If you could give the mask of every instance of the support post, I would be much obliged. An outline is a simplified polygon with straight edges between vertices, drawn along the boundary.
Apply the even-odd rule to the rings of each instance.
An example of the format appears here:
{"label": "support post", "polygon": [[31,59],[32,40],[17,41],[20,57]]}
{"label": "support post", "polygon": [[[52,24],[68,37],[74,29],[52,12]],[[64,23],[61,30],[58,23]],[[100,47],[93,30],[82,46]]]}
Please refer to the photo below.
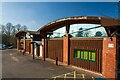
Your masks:
{"label": "support post", "polygon": [[68,32],[69,34],[70,25],[66,25],[66,34],[63,39],[63,63],[64,63],[68,65],[69,65],[69,37]]}
{"label": "support post", "polygon": [[[31,53],[29,54],[33,54],[33,49],[34,51],[33,44],[31,44],[30,47],[31,49]],[[31,39],[31,42],[33,42],[33,39]]]}
{"label": "support post", "polygon": [[17,39],[17,50],[20,50],[20,39]]}
{"label": "support post", "polygon": [[102,73],[103,77],[108,78],[116,78],[116,38],[114,37],[112,37],[112,42],[110,38],[104,38],[103,41],[103,46],[102,59]]}
{"label": "support post", "polygon": [[42,42],[42,54],[43,56],[42,55],[44,62],[45,60],[45,39],[43,37]]}
{"label": "support post", "polygon": [[49,57],[48,56],[48,44],[47,33],[45,36],[45,58]]}
{"label": "support post", "polygon": [[26,37],[24,35],[24,43],[23,54],[24,55],[26,51]]}
{"label": "support post", "polygon": [[32,50],[33,56],[33,60],[34,58],[34,42],[33,44],[32,48],[33,46],[33,52]]}

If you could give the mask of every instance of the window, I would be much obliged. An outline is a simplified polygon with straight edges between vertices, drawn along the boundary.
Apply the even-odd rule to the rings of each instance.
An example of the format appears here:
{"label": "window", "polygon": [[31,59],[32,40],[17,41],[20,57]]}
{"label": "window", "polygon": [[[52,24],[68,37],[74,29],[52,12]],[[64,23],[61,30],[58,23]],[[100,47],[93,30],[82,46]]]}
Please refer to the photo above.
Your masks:
{"label": "window", "polygon": [[77,59],[91,61],[96,61],[96,51],[92,50],[85,50],[75,49],[74,52],[74,58]]}
{"label": "window", "polygon": [[[87,38],[94,37],[106,37],[107,35],[105,28],[100,25],[96,24],[74,24],[70,25],[70,33],[69,34],[74,38],[83,38],[83,37]],[[100,26],[102,27],[94,28],[98,26]]]}
{"label": "window", "polygon": [[48,32],[47,35],[48,38],[62,38],[66,33],[64,32],[66,32],[65,28],[66,30],[65,26],[64,26],[60,28],[55,30],[52,32]]}

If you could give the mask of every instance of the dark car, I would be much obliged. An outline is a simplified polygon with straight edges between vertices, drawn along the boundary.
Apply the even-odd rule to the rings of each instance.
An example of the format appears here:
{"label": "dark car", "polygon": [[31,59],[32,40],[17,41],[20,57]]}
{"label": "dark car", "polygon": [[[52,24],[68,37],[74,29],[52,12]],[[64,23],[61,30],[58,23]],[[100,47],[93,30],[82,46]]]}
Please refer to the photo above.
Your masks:
{"label": "dark car", "polygon": [[8,45],[7,46],[8,49],[12,49],[13,48],[13,44],[11,43]]}
{"label": "dark car", "polygon": [[14,47],[12,45],[7,47],[8,49],[12,49]]}

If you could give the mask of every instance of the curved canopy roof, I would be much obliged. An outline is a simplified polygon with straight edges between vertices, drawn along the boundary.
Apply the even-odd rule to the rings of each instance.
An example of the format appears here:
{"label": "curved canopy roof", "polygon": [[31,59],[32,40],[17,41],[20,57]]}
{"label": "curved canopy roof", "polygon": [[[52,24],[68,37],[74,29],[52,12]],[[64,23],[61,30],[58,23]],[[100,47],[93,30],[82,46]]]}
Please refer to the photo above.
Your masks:
{"label": "curved canopy roof", "polygon": [[47,24],[41,28],[35,33],[40,34],[46,34],[47,32],[51,32],[57,29],[67,25],[76,24],[100,24],[101,26],[108,27],[115,27],[119,25],[120,24],[118,19],[112,18],[101,17],[89,16],[73,16],[75,17],[71,17],[59,19],[55,21],[51,22]]}
{"label": "curved canopy roof", "polygon": [[17,32],[15,36],[17,37],[21,36],[25,36],[25,34],[28,34],[26,33],[31,34],[35,34],[35,31],[32,31],[22,30],[18,32]]}

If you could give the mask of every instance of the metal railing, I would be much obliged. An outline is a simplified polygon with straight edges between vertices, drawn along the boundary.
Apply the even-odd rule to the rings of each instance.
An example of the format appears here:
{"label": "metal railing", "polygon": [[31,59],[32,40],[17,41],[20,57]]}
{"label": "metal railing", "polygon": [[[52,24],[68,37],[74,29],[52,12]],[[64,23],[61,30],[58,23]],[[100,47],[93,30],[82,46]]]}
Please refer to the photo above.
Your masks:
{"label": "metal railing", "polygon": [[[58,80],[56,79],[62,78],[64,80],[68,80],[66,79],[70,78],[74,80],[80,79],[81,80],[88,80],[86,79],[85,78],[85,74],[78,74],[76,73],[78,72],[74,71],[72,72],[71,72],[64,74],[53,77],[51,78],[54,80]],[[95,80],[94,77],[91,77],[91,80]]]}

